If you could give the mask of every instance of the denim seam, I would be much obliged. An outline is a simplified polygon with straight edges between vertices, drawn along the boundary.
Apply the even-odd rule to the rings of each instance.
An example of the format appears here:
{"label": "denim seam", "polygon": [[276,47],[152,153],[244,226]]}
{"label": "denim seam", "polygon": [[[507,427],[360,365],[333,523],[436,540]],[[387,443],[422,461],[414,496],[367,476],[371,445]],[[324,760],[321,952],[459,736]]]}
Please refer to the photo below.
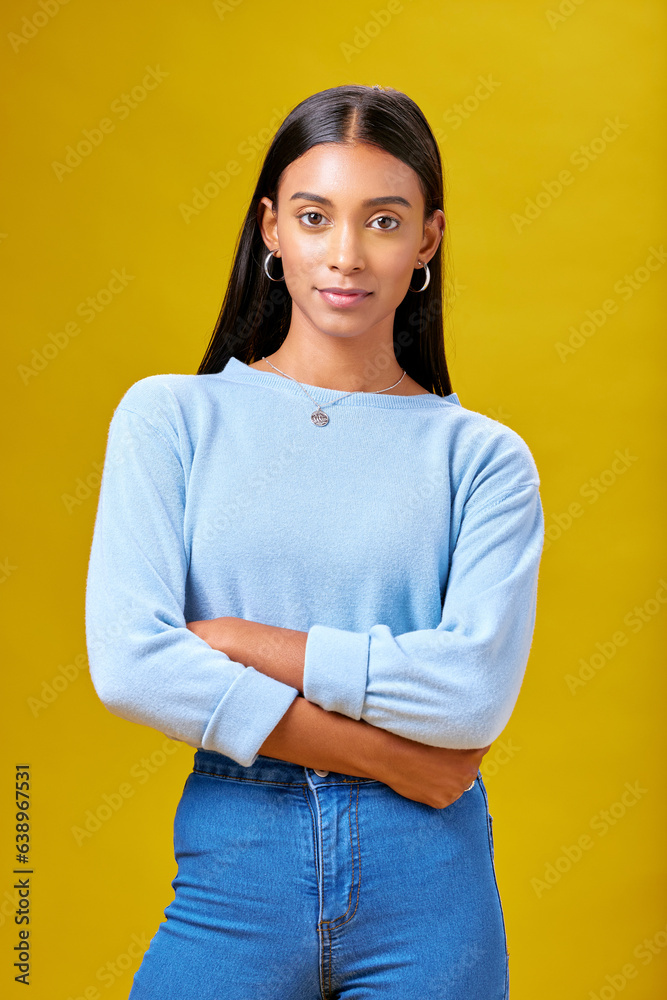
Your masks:
{"label": "denim seam", "polygon": [[319,972],[320,982],[320,990],[323,1000],[330,1000],[327,996],[325,965],[325,949],[322,926],[319,917],[323,910],[323,851],[321,847],[322,816],[316,788],[306,772],[306,784],[313,796],[318,817],[317,826],[319,833],[316,832],[318,849],[318,855],[320,859],[318,871],[318,887],[319,909],[318,922],[316,926],[318,936],[320,956],[320,968]]}
{"label": "denim seam", "polygon": [[200,770],[195,767],[192,772],[222,780],[227,780],[243,782],[257,783],[261,783],[273,785],[278,785],[284,787],[305,787],[305,783],[299,782],[291,782],[271,781],[266,779],[250,778],[221,774],[216,774],[210,771]]}
{"label": "denim seam", "polygon": [[[236,776],[224,774],[217,774],[211,771],[203,770],[193,767],[193,772],[220,779],[244,782],[261,783],[277,785],[284,787],[305,787],[306,783],[302,782],[278,781],[273,781],[266,779]],[[327,782],[319,782],[318,785],[327,786],[346,783],[350,785],[355,785],[373,783],[378,783],[378,779],[347,779],[345,778],[339,781]]]}
{"label": "denim seam", "polygon": [[[487,821],[487,832],[489,852],[492,868],[493,876],[502,920],[505,954],[505,980],[503,994],[503,1000],[508,1000],[509,996],[509,953],[507,947],[507,936],[505,920],[503,908],[496,876],[495,865],[494,851],[492,839],[490,815],[488,805],[488,796],[483,781],[478,783],[483,793],[486,807]],[[481,773],[477,773],[481,778]]]}
{"label": "denim seam", "polygon": [[352,785],[356,785],[374,783],[380,783],[378,779],[350,778],[343,778],[337,781],[328,782],[319,782],[318,785],[333,785],[346,783]]}
{"label": "denim seam", "polygon": [[[331,981],[333,957],[332,946],[332,929],[337,929],[349,923],[356,912],[359,904],[361,883],[360,860],[361,849],[360,844],[358,811],[359,785],[357,785],[355,807],[355,821],[357,833],[357,861],[358,877],[355,872],[354,855],[354,847],[352,843],[351,800],[348,814],[353,878],[347,909],[342,916],[343,918],[349,911],[353,894],[355,879],[357,884],[357,894],[354,909],[347,919],[338,924],[334,924],[334,920],[341,920],[340,916],[326,922],[329,942],[329,993],[331,994],[332,985]],[[352,792],[350,788],[350,801]]]}
{"label": "denim seam", "polygon": [[329,945],[328,956],[328,986],[329,998],[332,994],[332,966],[333,962],[332,941],[331,927],[329,925],[327,929]]}
{"label": "denim seam", "polygon": [[322,920],[322,924],[328,925],[329,932],[332,924],[344,917],[349,912],[352,896],[354,890],[355,878],[354,860],[353,847],[351,837],[351,802],[352,790],[350,787],[350,801],[348,804],[348,823],[350,831],[350,846],[352,854],[352,882],[348,898],[348,903],[346,909],[343,914],[333,918]]}
{"label": "denim seam", "polygon": [[[335,925],[334,930],[343,926],[351,920],[358,907],[360,891],[360,872],[358,879],[356,875],[354,859],[354,847],[352,841],[351,806],[352,790],[350,788],[350,803],[348,812],[352,866],[352,884],[349,895],[347,909],[343,914],[331,919],[322,921],[322,924],[328,924],[330,930],[332,925]],[[355,808],[355,813],[357,833],[357,850],[359,855],[360,851],[358,819],[358,806],[359,788],[357,785],[357,794]],[[342,919],[349,913],[353,893],[355,888],[355,881],[357,889],[357,898],[354,909],[346,920]],[[339,920],[343,921],[339,924],[334,923]],[[360,856],[358,866],[360,870]]]}
{"label": "denim seam", "polygon": [[301,787],[305,799],[311,814],[311,823],[313,838],[313,845],[314,857],[316,876],[317,876],[319,868],[318,856],[317,852],[316,829],[315,818],[313,813],[312,806],[308,798],[305,783]]}
{"label": "denim seam", "polygon": [[[355,868],[354,847],[352,840],[351,806],[352,790],[350,786],[350,801],[348,805],[348,820],[352,866],[352,883],[349,894],[347,909],[343,914],[331,919],[323,919],[318,922],[318,931],[321,935],[321,990],[325,1000],[331,1000],[332,994],[332,968],[333,962],[332,939],[332,931],[347,924],[353,917],[359,904],[361,879],[360,872],[360,844],[358,811],[359,783],[356,783],[355,820],[357,835],[357,868]],[[321,907],[323,907],[324,893],[324,874],[322,866],[320,879],[321,889]],[[357,892],[354,910],[349,913],[356,883]],[[328,946],[328,951],[325,962],[324,935],[326,931]],[[321,813],[318,796],[315,795],[319,815],[321,820]],[[341,919],[350,913],[347,919]],[[334,922],[339,920],[343,921],[338,924]]]}
{"label": "denim seam", "polygon": [[[325,1000],[330,1000],[331,996],[332,960],[332,954],[331,933],[328,920],[319,920],[317,927],[320,938],[321,966],[321,989]],[[321,864],[319,882],[320,904],[320,914],[324,910],[324,881],[323,834],[322,815],[318,796],[316,790],[314,794],[319,817],[320,841],[322,848],[320,852]],[[325,956],[324,935],[325,929],[328,933],[328,952],[326,956],[327,968],[325,968]]]}

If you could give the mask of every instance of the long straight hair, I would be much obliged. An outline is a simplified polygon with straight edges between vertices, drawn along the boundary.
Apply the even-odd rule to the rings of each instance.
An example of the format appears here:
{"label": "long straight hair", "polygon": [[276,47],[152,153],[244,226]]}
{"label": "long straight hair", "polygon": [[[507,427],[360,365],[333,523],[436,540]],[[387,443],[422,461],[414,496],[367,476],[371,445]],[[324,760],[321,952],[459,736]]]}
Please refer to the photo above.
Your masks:
{"label": "long straight hair", "polygon": [[[437,209],[444,210],[442,166],[438,147],[428,122],[416,103],[402,91],[357,85],[344,85],[317,92],[297,105],[282,122],[267,151],[235,249],[232,270],[217,322],[197,374],[219,373],[232,355],[247,365],[278,350],[290,328],[292,300],[284,284],[277,284],[268,278],[263,267],[267,252],[256,217],[260,201],[265,195],[277,206],[277,189],[284,169],[314,146],[321,143],[366,144],[383,150],[415,170],[425,202],[424,221]],[[452,392],[445,354],[443,314],[443,247],[448,229],[429,265],[431,279],[425,292],[408,291],[395,311],[393,333],[394,357],[413,379],[426,390],[442,396]],[[421,267],[411,281],[420,288],[426,277]],[[272,277],[279,277],[274,258],[269,263]]]}

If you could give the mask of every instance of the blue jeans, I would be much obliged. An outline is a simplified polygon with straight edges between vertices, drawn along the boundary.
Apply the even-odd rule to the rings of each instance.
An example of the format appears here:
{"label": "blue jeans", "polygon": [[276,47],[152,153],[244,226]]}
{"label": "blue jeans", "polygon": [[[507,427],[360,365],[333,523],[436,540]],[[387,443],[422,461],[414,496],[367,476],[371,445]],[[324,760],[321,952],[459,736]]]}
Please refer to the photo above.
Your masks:
{"label": "blue jeans", "polygon": [[248,769],[219,753],[198,749],[174,818],[174,846],[178,869],[172,884],[175,893],[135,975],[129,1000],[335,1000],[507,1000],[509,989],[505,926],[494,870],[492,823],[482,776],[450,806],[440,810],[404,797],[382,782],[334,772],[322,772],[262,755]]}

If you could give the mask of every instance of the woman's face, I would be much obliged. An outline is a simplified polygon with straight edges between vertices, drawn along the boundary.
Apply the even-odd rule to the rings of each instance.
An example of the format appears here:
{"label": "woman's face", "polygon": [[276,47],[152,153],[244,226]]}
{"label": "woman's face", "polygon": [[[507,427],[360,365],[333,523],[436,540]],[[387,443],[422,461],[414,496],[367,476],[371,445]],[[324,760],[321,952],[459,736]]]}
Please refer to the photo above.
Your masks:
{"label": "woman's face", "polygon": [[[424,224],[424,201],[414,169],[384,151],[368,145],[349,146],[335,143],[315,145],[285,169],[278,188],[276,213],[269,198],[263,198],[257,213],[267,247],[279,248],[286,285],[293,302],[292,323],[304,320],[320,330],[339,336],[355,336],[381,324],[391,331],[395,309],[403,301],[411,281],[417,289],[423,285],[426,274],[421,266],[416,272],[417,260],[427,263],[436,251],[444,230],[444,214],[439,210]],[[361,290],[361,294],[336,295],[324,289]],[[273,274],[280,274],[280,265],[268,261]]]}

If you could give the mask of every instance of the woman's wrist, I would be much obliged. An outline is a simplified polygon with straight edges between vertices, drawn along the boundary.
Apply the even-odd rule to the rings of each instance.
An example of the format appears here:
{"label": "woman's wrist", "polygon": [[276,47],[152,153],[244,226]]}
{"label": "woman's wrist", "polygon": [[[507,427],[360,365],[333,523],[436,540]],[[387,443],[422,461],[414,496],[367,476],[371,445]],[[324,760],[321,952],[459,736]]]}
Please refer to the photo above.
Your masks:
{"label": "woman's wrist", "polygon": [[345,752],[351,756],[352,768],[346,772],[344,768],[342,773],[351,773],[381,781],[390,773],[392,760],[396,753],[396,742],[402,739],[387,731],[372,725],[364,720],[353,720],[336,713],[326,713],[331,717],[346,721],[347,731],[340,730],[345,743]]}

